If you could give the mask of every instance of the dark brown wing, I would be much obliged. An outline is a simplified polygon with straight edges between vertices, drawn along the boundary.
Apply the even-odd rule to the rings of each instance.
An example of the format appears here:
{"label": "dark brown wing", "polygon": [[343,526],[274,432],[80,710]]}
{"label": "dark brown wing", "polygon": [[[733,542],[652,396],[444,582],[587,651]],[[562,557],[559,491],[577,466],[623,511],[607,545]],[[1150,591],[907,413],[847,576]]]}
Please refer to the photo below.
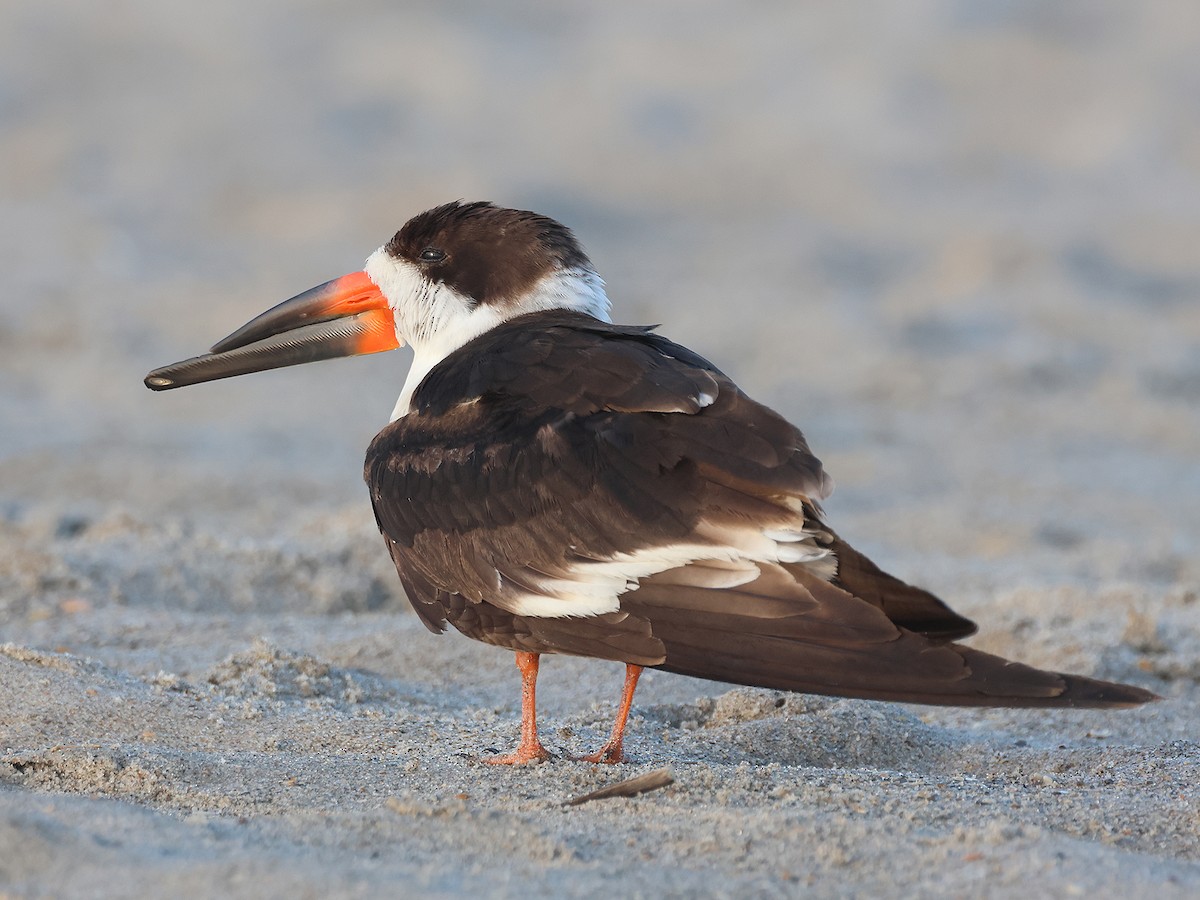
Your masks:
{"label": "dark brown wing", "polygon": [[[549,602],[548,616],[561,590],[542,590],[545,581],[581,579],[580,566],[597,576],[595,563],[696,540],[696,526],[706,515],[786,526],[798,517],[781,502],[827,494],[829,482],[798,431],[773,412],[747,399],[719,371],[696,355],[644,329],[614,327],[578,314],[560,312],[530,315],[489,332],[440,363],[415,393],[412,412],[380,432],[368,452],[366,472],[380,528],[398,546],[394,551],[418,595],[424,585],[501,606],[522,607],[512,597],[541,592]],[[767,493],[757,497],[739,488],[750,484]]]}
{"label": "dark brown wing", "polygon": [[607,325],[576,313],[552,312],[528,315],[493,330],[452,354],[430,373],[414,395],[411,412],[381,432],[368,451],[366,473],[376,514],[412,603],[430,629],[441,630],[447,622],[475,638],[517,649],[617,659],[730,682],[840,695],[971,705],[1107,705],[1145,701],[1146,692],[1030,669],[946,642],[975,628],[932,595],[887,576],[824,526],[818,505],[832,487],[799,431],[773,412],[751,400],[709,362],[647,330]]}

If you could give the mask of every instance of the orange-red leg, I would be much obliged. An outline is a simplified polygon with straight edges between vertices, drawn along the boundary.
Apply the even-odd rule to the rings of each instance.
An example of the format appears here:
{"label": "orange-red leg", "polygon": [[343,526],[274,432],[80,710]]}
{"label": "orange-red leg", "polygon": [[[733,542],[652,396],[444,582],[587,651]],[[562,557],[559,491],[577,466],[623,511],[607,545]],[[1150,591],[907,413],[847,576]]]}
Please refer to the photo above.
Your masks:
{"label": "orange-red leg", "polygon": [[498,765],[520,764],[536,760],[544,760],[550,758],[550,754],[541,744],[537,734],[536,713],[536,683],[539,667],[539,654],[519,651],[516,654],[516,663],[522,675],[522,719],[520,744],[514,753],[488,758],[485,762]]}
{"label": "orange-red leg", "polygon": [[594,753],[578,758],[582,761],[612,764],[623,762],[623,738],[634,695],[643,666],[627,664],[624,688],[622,698],[610,737],[606,744]]}

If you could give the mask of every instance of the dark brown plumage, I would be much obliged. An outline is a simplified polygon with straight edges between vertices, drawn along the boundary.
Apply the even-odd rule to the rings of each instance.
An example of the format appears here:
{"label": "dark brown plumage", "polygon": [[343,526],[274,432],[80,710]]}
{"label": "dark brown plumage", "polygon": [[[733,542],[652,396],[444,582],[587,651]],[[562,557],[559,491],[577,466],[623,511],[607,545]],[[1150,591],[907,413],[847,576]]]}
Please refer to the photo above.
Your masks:
{"label": "dark brown plumage", "polygon": [[[744,393],[703,358],[646,329],[608,325],[581,314],[560,311],[522,315],[452,352],[419,386],[409,415],[384,428],[367,451],[366,474],[377,518],[411,602],[429,629],[441,632],[448,623],[472,638],[519,651],[590,656],[735,683],[806,692],[935,704],[990,706],[1118,706],[1142,703],[1154,696],[1143,689],[1033,669],[949,642],[976,629],[932,595],[883,573],[823,524],[817,502],[828,491],[828,479],[798,430]],[[694,539],[701,521],[722,528],[787,526],[798,506],[820,546],[833,551],[837,572],[827,581],[803,563],[759,563],[760,575],[746,584],[720,588],[722,571],[687,564],[648,576],[620,596],[620,611],[586,617],[522,616],[517,598],[596,560]]]}
{"label": "dark brown plumage", "polygon": [[498,208],[487,202],[462,203],[454,202],[421,213],[408,221],[384,247],[392,258],[412,263],[425,271],[430,278],[447,283],[461,296],[479,304],[490,304],[520,296],[529,290],[554,267],[577,268],[589,265],[587,257],[569,229],[551,218],[527,211]]}
{"label": "dark brown plumage", "polygon": [[155,391],[326,357],[414,346],[414,361],[391,424],[372,441],[364,467],[375,514],[412,605],[430,631],[453,627],[470,637],[515,651],[523,682],[521,742],[517,752],[490,761],[514,764],[547,756],[537,737],[535,692],[540,653],[562,653],[625,662],[627,669],[621,705],[609,742],[586,760],[619,762],[625,724],[642,666],[734,683],[841,696],[964,706],[1123,707],[1156,699],[1145,689],[1022,666],[956,643],[976,627],[929,593],[891,577],[846,543],[825,522],[819,505],[833,486],[797,428],[743,393],[708,361],[646,328],[610,325],[604,286],[569,229],[542,215],[480,203],[451,203],[416,216],[368,259],[366,267],[281,303],[214,346],[212,353],[153,371],[145,381]]}

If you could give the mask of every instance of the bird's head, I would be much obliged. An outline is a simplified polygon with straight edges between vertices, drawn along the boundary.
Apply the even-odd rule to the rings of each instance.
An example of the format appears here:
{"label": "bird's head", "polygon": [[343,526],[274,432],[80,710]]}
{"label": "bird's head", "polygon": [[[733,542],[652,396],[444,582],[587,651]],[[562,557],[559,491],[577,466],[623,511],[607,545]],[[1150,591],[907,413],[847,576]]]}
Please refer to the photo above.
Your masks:
{"label": "bird's head", "polygon": [[531,212],[498,208],[489,203],[453,203],[416,215],[367,260],[365,269],[317,286],[268,310],[213,346],[210,353],[154,370],[144,380],[150,389],[163,390],[259,371],[335,357],[379,352],[411,344],[419,366],[425,370],[468,341],[505,321],[527,313],[553,309],[577,310],[608,321],[609,306],[603,283],[570,230],[554,220]]}

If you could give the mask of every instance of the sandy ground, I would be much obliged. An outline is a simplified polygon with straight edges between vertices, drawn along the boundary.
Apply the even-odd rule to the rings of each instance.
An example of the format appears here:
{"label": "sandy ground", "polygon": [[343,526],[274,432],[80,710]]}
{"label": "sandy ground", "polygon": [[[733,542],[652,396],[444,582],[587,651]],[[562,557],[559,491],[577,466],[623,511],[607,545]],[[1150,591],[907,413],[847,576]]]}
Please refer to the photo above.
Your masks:
{"label": "sandy ground", "polygon": [[[0,6],[0,797],[0,894],[7,896],[693,896],[1198,896],[1200,889],[1200,6],[1190,2],[728,4],[511,4],[16,2]],[[1036,664],[1133,682],[1162,693],[1165,702],[1122,713],[936,710],[753,691],[650,672],[639,692],[626,766],[602,769],[568,760],[499,772],[479,760],[516,740],[518,680],[509,655],[452,635],[434,639],[409,612],[375,529],[360,476],[362,451],[391,408],[408,361],[402,354],[330,363],[154,396],[140,382],[150,368],[198,352],[266,306],[357,266],[413,212],[458,196],[534,208],[572,224],[592,252],[624,322],[658,322],[801,425],[841,486],[827,507],[836,528],[898,574],[932,587],[983,626],[973,644]],[[620,685],[618,665],[552,658],[542,667],[543,728],[563,757],[603,740]],[[564,807],[563,800],[621,778],[665,766],[676,784],[645,796]]]}

